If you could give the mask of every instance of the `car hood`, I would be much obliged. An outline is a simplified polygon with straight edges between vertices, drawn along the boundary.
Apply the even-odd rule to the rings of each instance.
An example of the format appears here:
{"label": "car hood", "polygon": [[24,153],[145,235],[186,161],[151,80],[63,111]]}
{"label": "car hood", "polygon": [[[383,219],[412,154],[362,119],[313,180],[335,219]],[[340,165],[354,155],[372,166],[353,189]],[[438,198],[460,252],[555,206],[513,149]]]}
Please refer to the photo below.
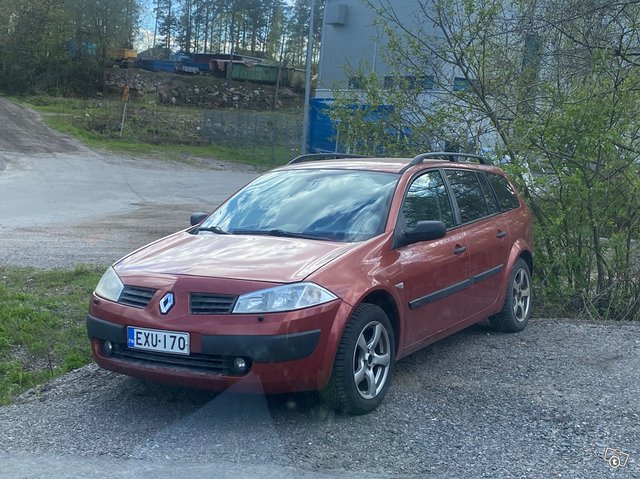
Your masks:
{"label": "car hood", "polygon": [[265,236],[204,234],[196,235],[185,232],[179,232],[142,248],[119,261],[114,267],[120,273],[159,273],[181,275],[204,276],[257,281],[291,283],[302,280],[315,271],[353,248],[357,247],[357,243],[340,243],[302,239]]}

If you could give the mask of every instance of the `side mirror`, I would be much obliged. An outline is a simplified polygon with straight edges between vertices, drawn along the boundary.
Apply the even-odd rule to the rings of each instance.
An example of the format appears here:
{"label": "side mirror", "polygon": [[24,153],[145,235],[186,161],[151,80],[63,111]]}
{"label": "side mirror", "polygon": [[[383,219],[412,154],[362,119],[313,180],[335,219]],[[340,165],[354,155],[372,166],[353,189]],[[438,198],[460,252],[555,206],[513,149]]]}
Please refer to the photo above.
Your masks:
{"label": "side mirror", "polygon": [[446,225],[441,221],[419,221],[413,229],[404,231],[405,240],[403,244],[407,245],[415,243],[443,238],[446,234]]}
{"label": "side mirror", "polygon": [[190,220],[191,226],[195,226],[201,223],[208,215],[208,213],[199,212],[195,212],[191,215]]}

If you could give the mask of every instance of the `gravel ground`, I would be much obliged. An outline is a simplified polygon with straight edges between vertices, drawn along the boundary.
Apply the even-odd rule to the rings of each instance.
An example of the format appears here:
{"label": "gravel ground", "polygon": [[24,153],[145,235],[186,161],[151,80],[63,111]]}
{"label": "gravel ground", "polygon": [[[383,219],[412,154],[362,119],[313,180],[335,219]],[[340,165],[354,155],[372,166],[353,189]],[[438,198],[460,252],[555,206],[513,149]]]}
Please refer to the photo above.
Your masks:
{"label": "gravel ground", "polygon": [[[97,369],[93,364],[21,396],[17,404],[0,409],[0,455],[32,454],[36,457],[61,457],[82,464],[81,458],[114,458],[114,464],[198,464],[205,472],[219,470],[220,464],[207,461],[224,461],[225,467],[251,475],[259,467],[280,467],[279,471],[320,471],[344,478],[351,472],[366,473],[367,477],[566,478],[640,477],[640,325],[562,320],[534,320],[525,332],[514,335],[494,333],[484,325],[478,325],[435,344],[401,361],[388,397],[377,411],[361,417],[338,416],[324,407],[315,394],[275,396],[241,395],[228,391],[219,395],[152,384]],[[603,458],[607,447],[619,449],[630,456],[625,466],[613,470]]]}

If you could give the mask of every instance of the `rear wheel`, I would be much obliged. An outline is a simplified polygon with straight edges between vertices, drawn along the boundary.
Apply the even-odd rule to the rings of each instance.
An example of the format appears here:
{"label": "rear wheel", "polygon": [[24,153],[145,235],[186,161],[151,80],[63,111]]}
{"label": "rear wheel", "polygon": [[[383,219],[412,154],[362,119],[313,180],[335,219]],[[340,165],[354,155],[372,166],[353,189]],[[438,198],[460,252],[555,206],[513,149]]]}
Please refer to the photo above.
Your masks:
{"label": "rear wheel", "polygon": [[395,347],[393,332],[389,319],[380,307],[370,304],[363,304],[356,308],[345,329],[336,354],[331,380],[323,395],[336,410],[352,414],[363,414],[374,410],[384,398],[392,378],[394,369]]}
{"label": "rear wheel", "polygon": [[516,332],[524,330],[529,320],[531,314],[532,300],[531,275],[528,264],[520,257],[515,263],[511,273],[506,293],[505,302],[502,311],[490,318],[490,323],[495,330],[506,332]]}

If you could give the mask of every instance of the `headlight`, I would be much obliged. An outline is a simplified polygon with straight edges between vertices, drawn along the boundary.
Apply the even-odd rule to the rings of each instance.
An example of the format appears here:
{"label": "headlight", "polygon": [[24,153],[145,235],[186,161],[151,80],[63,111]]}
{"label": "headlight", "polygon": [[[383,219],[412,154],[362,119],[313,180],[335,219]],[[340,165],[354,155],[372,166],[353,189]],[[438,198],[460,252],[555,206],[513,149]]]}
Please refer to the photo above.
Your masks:
{"label": "headlight", "polygon": [[296,310],[318,305],[329,302],[338,298],[327,290],[313,283],[296,283],[290,285],[280,286],[268,289],[258,291],[239,296],[232,313],[265,313]]}
{"label": "headlight", "polygon": [[116,302],[120,296],[124,287],[122,282],[112,267],[109,267],[103,275],[95,289],[95,294],[105,299]]}

